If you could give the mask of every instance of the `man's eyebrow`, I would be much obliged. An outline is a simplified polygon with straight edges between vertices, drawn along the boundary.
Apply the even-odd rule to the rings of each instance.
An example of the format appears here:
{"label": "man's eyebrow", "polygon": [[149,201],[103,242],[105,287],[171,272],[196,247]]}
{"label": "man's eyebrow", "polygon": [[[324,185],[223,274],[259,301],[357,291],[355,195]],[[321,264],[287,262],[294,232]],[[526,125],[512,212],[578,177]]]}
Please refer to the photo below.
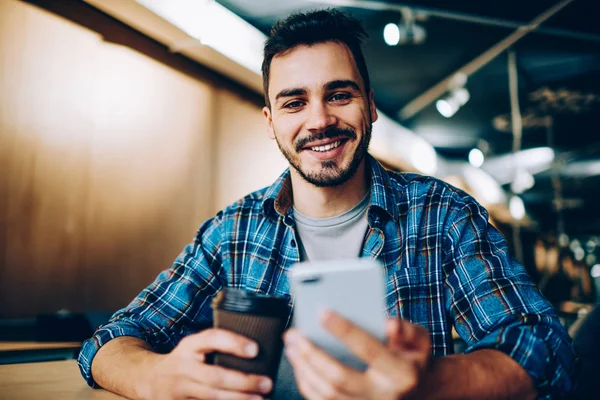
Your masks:
{"label": "man's eyebrow", "polygon": [[291,97],[295,96],[306,95],[307,92],[306,89],[300,88],[287,88],[289,89],[284,89],[279,92],[276,96],[275,100],[277,101],[279,99],[283,97]]}
{"label": "man's eyebrow", "polygon": [[333,80],[335,81],[328,82],[325,86],[326,91],[330,91],[339,89],[348,88],[355,90],[355,91],[360,92],[360,88],[358,84],[354,81],[350,80]]}

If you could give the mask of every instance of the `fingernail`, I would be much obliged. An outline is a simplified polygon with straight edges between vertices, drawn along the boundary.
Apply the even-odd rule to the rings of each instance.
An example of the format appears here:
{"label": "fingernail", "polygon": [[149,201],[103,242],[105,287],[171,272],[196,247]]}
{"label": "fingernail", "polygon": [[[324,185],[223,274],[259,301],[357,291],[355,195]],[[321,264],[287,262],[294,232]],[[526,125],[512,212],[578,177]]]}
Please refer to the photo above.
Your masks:
{"label": "fingernail", "polygon": [[245,349],[245,353],[249,356],[255,357],[258,353],[258,348],[257,344],[253,343],[249,343],[251,344],[246,345]]}
{"label": "fingernail", "polygon": [[261,392],[266,393],[270,392],[272,388],[272,383],[270,379],[261,379],[261,380],[259,383],[259,388]]}

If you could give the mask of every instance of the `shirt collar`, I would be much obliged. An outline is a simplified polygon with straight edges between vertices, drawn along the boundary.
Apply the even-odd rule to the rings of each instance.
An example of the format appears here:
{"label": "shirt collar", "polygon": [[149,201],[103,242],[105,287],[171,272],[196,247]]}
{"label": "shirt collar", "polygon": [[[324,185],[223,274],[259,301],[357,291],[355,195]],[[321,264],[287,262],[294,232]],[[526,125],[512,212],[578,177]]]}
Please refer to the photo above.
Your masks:
{"label": "shirt collar", "polygon": [[[367,170],[370,170],[371,176],[371,189],[370,208],[376,208],[382,211],[394,220],[398,220],[398,208],[400,193],[398,189],[394,184],[389,174],[379,163],[375,158],[368,154],[365,159]],[[262,205],[265,216],[272,215],[273,211],[282,216],[286,216],[290,212],[293,203],[291,177],[289,168],[288,167],[266,191]]]}

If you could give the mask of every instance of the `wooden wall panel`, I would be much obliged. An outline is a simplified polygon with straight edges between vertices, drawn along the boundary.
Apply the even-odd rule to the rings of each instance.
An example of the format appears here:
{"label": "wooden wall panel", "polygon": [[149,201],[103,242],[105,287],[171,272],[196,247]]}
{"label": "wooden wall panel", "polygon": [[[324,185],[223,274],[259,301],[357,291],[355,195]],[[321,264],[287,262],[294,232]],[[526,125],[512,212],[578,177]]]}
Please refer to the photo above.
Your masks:
{"label": "wooden wall panel", "polygon": [[30,5],[10,0],[0,2],[0,317],[23,317],[65,308],[75,311],[91,309],[113,310],[124,305],[161,270],[169,266],[177,254],[192,237],[199,224],[214,211],[213,171],[216,88],[191,78],[127,48],[102,42],[98,35]]}
{"label": "wooden wall panel", "polygon": [[268,138],[266,123],[260,109],[251,103],[228,91],[220,90],[218,94],[217,108],[218,112],[217,164],[218,178],[216,184],[216,204],[219,208],[236,200],[249,193],[271,184],[283,171],[288,165],[286,160],[280,152],[275,141]]}

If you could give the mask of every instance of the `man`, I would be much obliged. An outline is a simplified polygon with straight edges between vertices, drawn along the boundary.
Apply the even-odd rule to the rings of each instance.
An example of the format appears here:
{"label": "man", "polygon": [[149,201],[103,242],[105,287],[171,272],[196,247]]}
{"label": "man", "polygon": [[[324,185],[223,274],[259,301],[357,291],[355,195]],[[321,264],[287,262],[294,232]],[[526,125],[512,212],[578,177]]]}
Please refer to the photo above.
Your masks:
{"label": "man", "polygon": [[[361,256],[379,259],[387,275],[388,340],[383,344],[336,314],[324,314],[322,324],[370,366],[362,373],[339,363],[291,328],[285,335],[286,352],[301,394],[310,399],[493,398],[525,398],[557,396],[572,389],[573,355],[571,343],[552,309],[535,288],[520,265],[510,261],[504,239],[488,222],[488,213],[469,196],[433,178],[386,172],[367,152],[373,122],[377,119],[367,68],[360,47],[365,32],[357,21],[335,10],[293,15],[274,27],[265,46],[263,69],[266,106],[263,110],[270,137],[275,139],[291,166],[272,186],[254,193],[223,210],[202,225],[192,244],[185,249],[171,268],[162,274],[129,305],[121,310],[84,345],[78,361],[86,381],[132,398],[255,399],[270,391],[273,383],[264,377],[248,375],[207,364],[205,355],[216,350],[250,358],[257,354],[257,346],[245,338],[217,329],[201,329],[212,321],[211,300],[223,287],[231,286],[273,295],[290,297],[286,273],[297,261]],[[467,354],[452,355],[452,325],[467,343]]]}

